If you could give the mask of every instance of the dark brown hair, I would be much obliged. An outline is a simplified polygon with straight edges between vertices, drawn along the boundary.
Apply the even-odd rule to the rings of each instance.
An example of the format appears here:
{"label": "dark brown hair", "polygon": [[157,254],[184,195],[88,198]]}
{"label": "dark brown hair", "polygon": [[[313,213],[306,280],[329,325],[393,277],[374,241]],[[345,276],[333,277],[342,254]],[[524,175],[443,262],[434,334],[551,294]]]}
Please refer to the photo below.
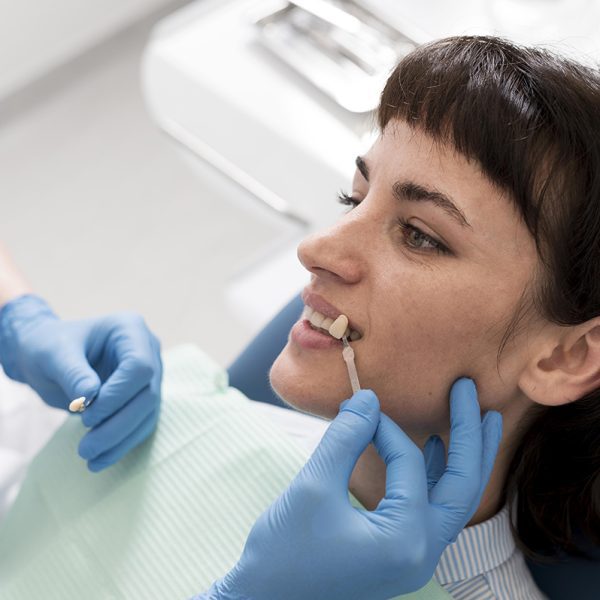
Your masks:
{"label": "dark brown hair", "polygon": [[[532,274],[532,287],[517,309],[500,344],[498,359],[527,310],[535,310],[548,321],[565,326],[578,325],[600,315],[600,74],[596,71],[541,49],[523,48],[500,38],[467,36],[444,39],[421,47],[404,58],[391,75],[382,94],[377,120],[382,131],[391,119],[401,119],[431,135],[435,139],[452,144],[461,154],[479,163],[489,180],[510,194],[535,241],[541,265],[539,272]],[[513,459],[505,488],[505,499],[514,507],[515,539],[526,554],[539,557],[582,553],[579,534],[594,543],[600,543],[600,388],[572,403],[556,407],[536,407],[529,416]]]}

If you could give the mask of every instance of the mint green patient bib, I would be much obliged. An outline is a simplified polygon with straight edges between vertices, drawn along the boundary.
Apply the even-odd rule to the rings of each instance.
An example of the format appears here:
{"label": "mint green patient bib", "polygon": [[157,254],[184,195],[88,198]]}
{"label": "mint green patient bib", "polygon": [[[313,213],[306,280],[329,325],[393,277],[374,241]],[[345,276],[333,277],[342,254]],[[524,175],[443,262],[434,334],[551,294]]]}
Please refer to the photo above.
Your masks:
{"label": "mint green patient bib", "polygon": [[[79,418],[72,416],[32,462],[19,496],[0,529],[0,600],[85,600],[185,599],[206,589],[236,563],[253,522],[286,487],[308,458],[305,451],[284,433],[252,411],[252,402],[237,390],[228,386],[226,372],[194,346],[182,346],[164,354],[163,406],[158,428],[153,436],[116,465],[98,474],[91,474],[77,454],[77,446],[85,430]],[[424,589],[403,598],[418,599],[449,598],[446,592],[432,581]]]}

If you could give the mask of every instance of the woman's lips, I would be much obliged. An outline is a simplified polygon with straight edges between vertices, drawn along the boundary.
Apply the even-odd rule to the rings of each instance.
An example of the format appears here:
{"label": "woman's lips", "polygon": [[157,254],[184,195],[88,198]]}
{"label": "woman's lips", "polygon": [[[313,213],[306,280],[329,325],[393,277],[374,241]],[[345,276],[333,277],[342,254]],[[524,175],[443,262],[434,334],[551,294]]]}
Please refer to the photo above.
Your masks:
{"label": "woman's lips", "polygon": [[[323,297],[305,288],[301,295],[304,304],[308,306],[327,317],[328,317],[334,320],[342,314],[345,314],[336,307],[327,302]],[[349,321],[348,325],[350,329],[358,332],[362,338],[363,333],[362,329],[359,327],[346,315],[348,317]]]}
{"label": "woman's lips", "polygon": [[324,332],[313,329],[308,320],[303,319],[297,322],[292,328],[290,332],[290,336],[291,340],[300,346],[307,349],[330,349],[334,348],[340,350],[343,346],[341,341]]}

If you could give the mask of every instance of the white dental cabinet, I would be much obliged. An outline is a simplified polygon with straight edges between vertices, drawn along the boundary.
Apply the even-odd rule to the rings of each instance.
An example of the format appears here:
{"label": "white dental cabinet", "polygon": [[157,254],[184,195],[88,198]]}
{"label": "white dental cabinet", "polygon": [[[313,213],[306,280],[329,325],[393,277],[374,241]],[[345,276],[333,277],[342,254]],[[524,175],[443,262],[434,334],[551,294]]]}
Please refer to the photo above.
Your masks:
{"label": "white dental cabinet", "polygon": [[[231,281],[225,294],[231,310],[258,331],[283,303],[306,283],[309,277],[296,258],[296,245],[306,234],[333,221],[343,210],[334,200],[339,189],[349,189],[356,155],[367,150],[373,137],[374,119],[373,112],[352,112],[341,105],[354,92],[342,82],[338,85],[341,103],[323,90],[332,81],[332,73],[318,73],[318,61],[314,61],[316,83],[290,66],[290,60],[311,54],[305,47],[296,57],[280,56],[261,39],[262,32],[256,24],[263,15],[290,4],[313,10],[324,10],[325,0],[289,3],[255,0],[203,0],[194,2],[160,22],[148,42],[142,66],[142,88],[151,116],[199,175],[227,189],[232,201],[238,203],[241,211],[253,211],[280,224],[282,235],[268,252],[250,258]],[[450,3],[439,0],[400,2],[385,0],[355,0],[346,4],[360,4],[417,43],[452,34],[502,34],[523,42],[558,41],[591,56],[600,56],[597,32],[581,30],[585,23],[598,23],[598,1],[553,2],[543,10],[548,22],[540,23],[540,0]],[[583,10],[587,19],[570,17]],[[284,41],[281,54],[289,50]]]}

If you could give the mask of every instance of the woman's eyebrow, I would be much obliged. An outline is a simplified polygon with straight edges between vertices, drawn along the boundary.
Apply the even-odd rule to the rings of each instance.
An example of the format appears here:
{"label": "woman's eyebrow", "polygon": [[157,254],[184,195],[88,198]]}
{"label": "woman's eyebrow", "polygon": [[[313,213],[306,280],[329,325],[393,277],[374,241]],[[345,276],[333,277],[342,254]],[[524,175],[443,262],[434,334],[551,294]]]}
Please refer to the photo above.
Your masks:
{"label": "woman's eyebrow", "polygon": [[[441,208],[462,226],[472,228],[461,210],[456,205],[449,196],[436,190],[430,190],[419,184],[409,180],[395,182],[392,189],[395,197],[399,200],[419,202],[430,202]],[[355,165],[367,182],[369,181],[369,168],[365,161],[361,156],[357,156],[355,160]]]}
{"label": "woman's eyebrow", "polygon": [[421,185],[409,180],[395,182],[392,187],[394,195],[398,200],[404,200],[418,202],[430,202],[442,209],[462,226],[472,228],[463,213],[447,195],[436,190],[431,190],[426,188]]}

